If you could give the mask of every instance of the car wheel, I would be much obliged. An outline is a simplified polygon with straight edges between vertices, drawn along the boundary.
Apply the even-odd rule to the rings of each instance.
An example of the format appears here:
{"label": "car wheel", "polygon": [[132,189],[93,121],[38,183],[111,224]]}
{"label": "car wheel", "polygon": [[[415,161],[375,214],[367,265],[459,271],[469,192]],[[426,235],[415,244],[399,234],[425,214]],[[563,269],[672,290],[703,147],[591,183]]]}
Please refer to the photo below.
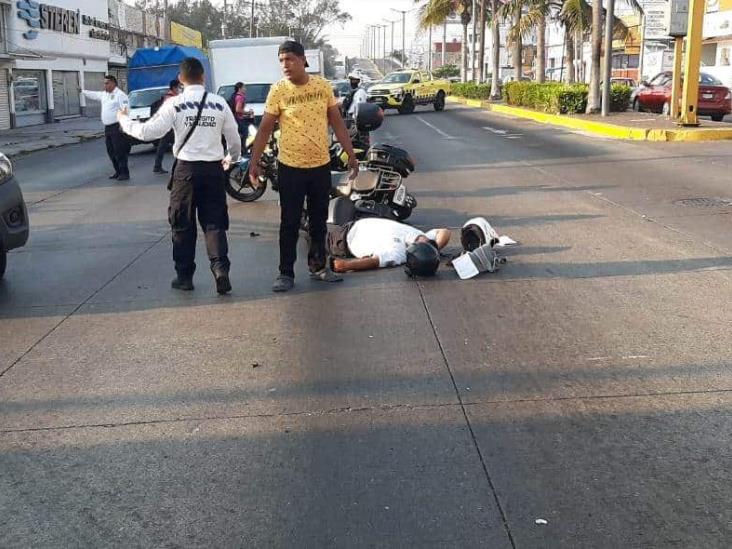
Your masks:
{"label": "car wheel", "polygon": [[638,112],[642,111],[641,110],[640,104],[638,98],[635,98],[633,101],[632,107],[633,111]]}
{"label": "car wheel", "polygon": [[716,115],[711,115],[712,122],[713,121],[718,122],[722,122],[724,118],[724,115],[722,114],[714,114]]}
{"label": "car wheel", "polygon": [[411,95],[406,95],[403,100],[401,107],[399,107],[399,114],[410,114],[414,112],[415,107],[413,99]]}
{"label": "car wheel", "polygon": [[0,279],[2,278],[4,274],[6,269],[7,259],[7,252],[4,250],[0,249]]}
{"label": "car wheel", "polygon": [[438,112],[443,111],[445,107],[445,95],[441,90],[438,94],[434,103],[434,110]]}

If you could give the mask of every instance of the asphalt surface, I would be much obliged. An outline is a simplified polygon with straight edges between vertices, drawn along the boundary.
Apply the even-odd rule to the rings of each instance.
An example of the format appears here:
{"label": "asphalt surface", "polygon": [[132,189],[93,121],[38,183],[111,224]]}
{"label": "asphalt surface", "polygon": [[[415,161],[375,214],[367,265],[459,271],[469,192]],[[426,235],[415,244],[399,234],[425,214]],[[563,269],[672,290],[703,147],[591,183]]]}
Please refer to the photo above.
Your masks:
{"label": "asphalt surface", "polygon": [[15,164],[31,209],[32,235],[29,246],[11,254],[0,297],[0,547],[138,546],[143,547],[728,547],[732,534],[732,424],[731,201],[732,150],[728,143],[656,144],[613,142],[458,106],[441,113],[422,108],[410,116],[390,115],[375,139],[406,147],[417,159],[418,171],[407,180],[420,205],[410,221],[422,227],[457,226],[479,214],[520,243],[499,272],[462,282],[446,264],[435,279],[414,282],[397,269],[349,275],[341,285],[323,286],[308,280],[301,260],[296,292],[275,296],[269,291],[277,263],[277,201],[272,193],[255,204],[231,204],[232,296],[217,298],[201,246],[195,293],[177,294],[168,287],[173,273],[166,215],[165,177],[151,175],[153,156],[143,149],[132,158],[130,183],[110,182],[101,141],[31,155]]}

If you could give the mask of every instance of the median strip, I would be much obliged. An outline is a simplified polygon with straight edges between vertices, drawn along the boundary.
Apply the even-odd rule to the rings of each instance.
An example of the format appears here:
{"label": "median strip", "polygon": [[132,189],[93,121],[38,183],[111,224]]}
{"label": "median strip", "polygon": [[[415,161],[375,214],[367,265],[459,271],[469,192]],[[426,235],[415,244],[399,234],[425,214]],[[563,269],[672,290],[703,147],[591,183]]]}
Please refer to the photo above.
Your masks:
{"label": "median strip", "polygon": [[530,120],[544,124],[565,127],[603,137],[615,139],[660,142],[703,141],[726,140],[732,139],[732,126],[719,128],[655,128],[650,126],[624,125],[615,124],[565,115],[558,115],[502,104],[451,96],[448,101],[486,110],[513,117]]}

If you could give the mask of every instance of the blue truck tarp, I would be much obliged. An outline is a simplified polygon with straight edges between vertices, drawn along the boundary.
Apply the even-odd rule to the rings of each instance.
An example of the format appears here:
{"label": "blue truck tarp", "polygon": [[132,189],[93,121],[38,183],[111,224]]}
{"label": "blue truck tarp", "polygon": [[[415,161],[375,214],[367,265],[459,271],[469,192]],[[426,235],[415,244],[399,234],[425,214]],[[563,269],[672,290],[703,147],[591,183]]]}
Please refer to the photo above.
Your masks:
{"label": "blue truck tarp", "polygon": [[210,64],[207,56],[197,48],[180,46],[162,46],[164,47],[138,49],[130,60],[128,66],[128,91],[130,92],[138,89],[168,86],[170,81],[178,77],[180,63],[189,56],[200,60],[204,67],[206,78],[206,87],[210,92],[212,84],[212,77]]}

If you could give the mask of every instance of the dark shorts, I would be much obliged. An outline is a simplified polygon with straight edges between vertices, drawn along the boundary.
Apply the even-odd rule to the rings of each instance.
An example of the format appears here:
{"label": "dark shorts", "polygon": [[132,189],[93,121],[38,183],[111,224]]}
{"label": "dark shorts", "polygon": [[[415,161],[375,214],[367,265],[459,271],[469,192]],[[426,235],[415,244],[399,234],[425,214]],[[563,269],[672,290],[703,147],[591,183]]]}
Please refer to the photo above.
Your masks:
{"label": "dark shorts", "polygon": [[350,258],[352,257],[347,244],[347,235],[353,224],[352,222],[342,225],[328,225],[327,248],[328,253],[331,257],[341,259]]}

